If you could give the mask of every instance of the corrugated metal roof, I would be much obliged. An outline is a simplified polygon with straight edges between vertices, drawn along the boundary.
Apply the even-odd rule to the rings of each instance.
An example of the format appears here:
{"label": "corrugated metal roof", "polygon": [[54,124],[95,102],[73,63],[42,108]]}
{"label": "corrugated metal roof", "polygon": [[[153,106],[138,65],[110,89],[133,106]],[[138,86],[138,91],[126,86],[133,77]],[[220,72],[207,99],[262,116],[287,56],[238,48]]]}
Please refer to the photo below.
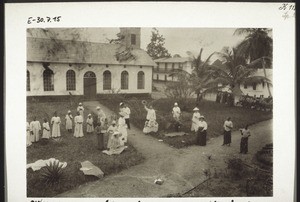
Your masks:
{"label": "corrugated metal roof", "polygon": [[134,65],[153,66],[157,66],[150,56],[142,49],[134,49],[130,52],[134,55],[134,59],[119,62],[116,58],[116,54],[118,50],[125,50],[125,47],[118,44],[96,43],[80,41],[62,40],[54,39],[37,38],[27,37],[27,61],[36,62],[46,62],[69,63],[78,63],[101,64],[111,64]]}
{"label": "corrugated metal roof", "polygon": [[188,61],[192,61],[194,59],[187,57],[178,57],[174,58],[162,58],[154,60],[155,62],[166,63],[183,63]]}

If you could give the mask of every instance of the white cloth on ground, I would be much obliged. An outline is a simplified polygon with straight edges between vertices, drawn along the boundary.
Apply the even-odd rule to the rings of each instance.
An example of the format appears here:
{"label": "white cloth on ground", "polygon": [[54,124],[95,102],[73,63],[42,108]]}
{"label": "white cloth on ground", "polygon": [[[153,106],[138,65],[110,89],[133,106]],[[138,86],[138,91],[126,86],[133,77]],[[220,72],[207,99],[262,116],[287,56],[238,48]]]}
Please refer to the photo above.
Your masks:
{"label": "white cloth on ground", "polygon": [[63,169],[64,168],[67,166],[67,162],[61,162],[58,160],[54,158],[49,158],[51,159],[44,160],[40,159],[36,161],[33,163],[28,164],[26,165],[26,169],[31,168],[32,168],[33,171],[40,170],[41,168],[51,164],[51,163],[53,164],[55,162],[59,164],[60,167],[61,165]]}

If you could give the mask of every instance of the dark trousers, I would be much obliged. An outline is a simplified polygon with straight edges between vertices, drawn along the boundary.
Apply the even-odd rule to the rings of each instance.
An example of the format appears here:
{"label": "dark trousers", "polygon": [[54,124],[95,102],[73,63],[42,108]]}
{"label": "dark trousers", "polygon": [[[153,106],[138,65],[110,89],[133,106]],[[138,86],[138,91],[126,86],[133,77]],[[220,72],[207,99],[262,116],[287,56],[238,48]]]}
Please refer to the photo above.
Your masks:
{"label": "dark trousers", "polygon": [[100,134],[97,134],[98,148],[99,150],[103,150],[104,148],[104,134],[102,133],[98,133]]}
{"label": "dark trousers", "polygon": [[243,137],[241,138],[240,149],[240,153],[245,153],[245,155],[248,151],[248,137]]}
{"label": "dark trousers", "polygon": [[125,123],[127,124],[128,129],[130,129],[130,122],[129,118],[127,119],[125,119]]}

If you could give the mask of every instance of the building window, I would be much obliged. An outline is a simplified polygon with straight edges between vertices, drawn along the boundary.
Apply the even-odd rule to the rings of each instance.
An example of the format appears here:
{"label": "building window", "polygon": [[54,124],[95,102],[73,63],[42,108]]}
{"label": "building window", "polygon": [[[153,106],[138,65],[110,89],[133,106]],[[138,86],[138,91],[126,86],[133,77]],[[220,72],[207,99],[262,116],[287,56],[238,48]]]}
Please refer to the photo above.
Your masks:
{"label": "building window", "polygon": [[247,84],[245,83],[244,85],[244,89],[247,89]]}
{"label": "building window", "polygon": [[44,91],[54,91],[54,75],[52,70],[48,69],[46,69],[45,71],[44,69],[43,76],[43,81],[44,87]]}
{"label": "building window", "polygon": [[76,90],[76,83],[75,72],[72,70],[68,70],[66,73],[66,86],[68,91]]}
{"label": "building window", "polygon": [[156,79],[159,80],[159,74],[156,74]]}
{"label": "building window", "polygon": [[140,89],[144,89],[145,87],[145,76],[143,71],[139,71],[141,72],[138,72],[138,81],[137,88]]}
{"label": "building window", "polygon": [[136,35],[135,34],[131,34],[131,43],[132,45],[136,45]]}
{"label": "building window", "polygon": [[127,71],[123,71],[121,74],[121,89],[128,89],[128,86],[129,76]]}
{"label": "building window", "polygon": [[167,75],[165,75],[165,81],[167,81]]}
{"label": "building window", "polygon": [[27,86],[27,91],[30,91],[30,73],[27,69],[27,83],[26,88]]}
{"label": "building window", "polygon": [[253,83],[252,86],[253,86],[253,90],[256,90],[256,83]]}
{"label": "building window", "polygon": [[106,70],[103,74],[103,90],[111,90],[111,72],[107,70],[107,72]]}

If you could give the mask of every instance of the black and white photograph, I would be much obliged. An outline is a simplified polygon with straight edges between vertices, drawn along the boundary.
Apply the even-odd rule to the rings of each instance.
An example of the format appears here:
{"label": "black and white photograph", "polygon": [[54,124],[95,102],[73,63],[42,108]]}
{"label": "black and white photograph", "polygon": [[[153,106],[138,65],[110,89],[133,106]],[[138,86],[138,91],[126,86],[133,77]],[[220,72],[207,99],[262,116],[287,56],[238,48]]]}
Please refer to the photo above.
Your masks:
{"label": "black and white photograph", "polygon": [[[283,103],[278,91],[283,89],[277,77],[288,78],[285,74],[278,74],[279,68],[293,72],[294,65],[283,67],[282,62],[278,62],[280,53],[278,43],[277,27],[265,24],[215,24],[198,26],[184,22],[173,23],[171,27],[166,23],[145,23],[145,27],[138,23],[125,24],[126,18],[110,26],[106,24],[74,23],[70,25],[63,23],[65,15],[56,13],[41,16],[42,10],[36,15],[28,15],[23,33],[23,59],[18,66],[18,71],[22,72],[19,77],[23,83],[21,89],[23,97],[19,97],[24,114],[17,124],[24,125],[21,147],[23,162],[18,169],[22,169],[22,185],[25,192],[25,199],[64,199],[78,198],[87,199],[104,198],[108,201],[122,201],[122,198],[142,198],[177,199],[234,201],[235,197],[249,201],[270,200],[278,194],[278,166],[294,166],[283,162],[284,156],[292,154],[293,146],[286,150],[282,147],[295,138],[293,133],[282,134],[289,119],[281,110]],[[293,18],[291,9],[288,17],[281,17],[281,21]],[[122,13],[127,13],[126,8],[114,6]],[[113,4],[106,3],[98,6],[106,5],[109,12]],[[280,4],[276,4],[278,11],[285,9]],[[98,10],[91,8],[91,17]],[[290,184],[292,171],[286,179]],[[6,84],[12,91],[15,87],[11,84]],[[292,125],[286,132],[293,131]],[[287,197],[282,190],[283,198]]]}

